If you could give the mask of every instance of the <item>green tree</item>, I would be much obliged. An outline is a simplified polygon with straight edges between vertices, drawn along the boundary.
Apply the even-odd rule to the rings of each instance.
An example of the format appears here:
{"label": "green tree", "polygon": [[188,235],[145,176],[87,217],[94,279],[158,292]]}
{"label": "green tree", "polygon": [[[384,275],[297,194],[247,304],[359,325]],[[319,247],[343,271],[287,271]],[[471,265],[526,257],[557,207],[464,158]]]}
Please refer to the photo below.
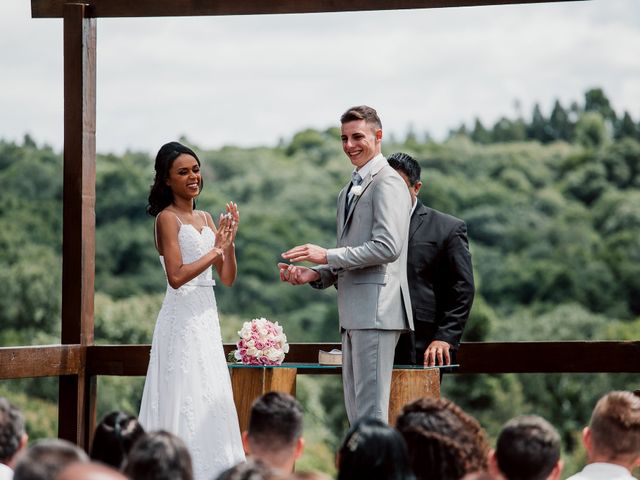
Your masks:
{"label": "green tree", "polygon": [[622,119],[615,124],[615,130],[614,135],[615,139],[621,139],[627,137],[636,139],[640,141],[640,127],[635,124],[628,111],[625,111]]}
{"label": "green tree", "polygon": [[494,142],[502,143],[506,142],[523,141],[526,137],[526,127],[523,122],[518,120],[512,121],[502,116],[494,125],[492,131],[492,137]]}
{"label": "green tree", "polygon": [[603,117],[599,112],[589,111],[580,116],[576,125],[576,141],[585,148],[596,149],[604,145],[608,137],[607,129]]}
{"label": "green tree", "polygon": [[475,143],[484,144],[488,144],[492,142],[492,138],[491,134],[484,126],[479,118],[475,118],[474,127],[471,134],[471,138]]}
{"label": "green tree", "polygon": [[553,137],[550,131],[549,123],[543,114],[538,103],[536,103],[533,109],[531,122],[527,127],[527,138],[538,141],[542,143],[547,143],[553,140]]}
{"label": "green tree", "polygon": [[549,125],[554,139],[559,140],[563,140],[568,142],[573,139],[573,126],[569,119],[569,116],[558,100],[556,100],[549,120]]}
{"label": "green tree", "polygon": [[595,88],[588,90],[585,94],[585,99],[584,112],[594,112],[600,114],[603,119],[611,124],[615,123],[616,118],[616,114],[603,90],[600,88]]}

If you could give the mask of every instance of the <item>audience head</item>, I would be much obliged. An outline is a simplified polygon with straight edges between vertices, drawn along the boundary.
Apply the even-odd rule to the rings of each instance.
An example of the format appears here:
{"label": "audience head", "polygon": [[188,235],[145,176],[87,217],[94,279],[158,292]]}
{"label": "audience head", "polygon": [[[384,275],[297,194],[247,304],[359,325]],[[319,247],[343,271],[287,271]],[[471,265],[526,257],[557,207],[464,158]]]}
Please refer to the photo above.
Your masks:
{"label": "audience head", "polygon": [[639,463],[640,457],[640,397],[628,391],[612,391],[601,398],[594,408],[589,426],[583,430],[583,440],[591,463],[598,462],[613,463],[625,466],[630,470]]}
{"label": "audience head", "polygon": [[293,470],[295,460],[301,456],[304,447],[303,430],[303,414],[301,405],[293,396],[280,392],[269,392],[258,398],[253,404],[251,408],[248,430],[243,433],[243,443],[245,452],[254,459],[262,462],[270,467],[289,473]]}
{"label": "audience head", "polygon": [[401,435],[394,429],[378,419],[364,417],[355,422],[348,431],[339,449],[337,457],[338,475],[337,480],[359,478],[389,480],[401,480],[414,478],[410,468],[407,448]]}
{"label": "audience head", "polygon": [[266,465],[260,462],[249,459],[249,460],[240,463],[226,470],[219,475],[216,480],[283,480],[286,478],[282,472],[277,472],[271,469]]}
{"label": "audience head", "polygon": [[15,464],[16,454],[21,450],[26,447],[28,439],[25,429],[25,422],[24,417],[21,411],[4,397],[0,397],[0,462],[11,467]]}
{"label": "audience head", "polygon": [[490,467],[492,472],[500,475],[508,480],[559,480],[562,467],[562,462],[560,458],[561,444],[560,436],[554,427],[543,418],[535,415],[527,415],[513,418],[503,426],[498,438],[495,451],[490,454]]}
{"label": "audience head", "polygon": [[89,458],[83,450],[77,446],[67,441],[60,439],[43,439],[35,442],[20,455],[16,464],[13,480],[54,480],[62,470],[71,464],[79,462],[84,463],[89,462]]}
{"label": "audience head", "polygon": [[485,433],[478,422],[451,401],[444,399],[423,398],[406,405],[397,419],[396,427],[403,436],[407,444],[411,465],[417,479],[426,479],[437,478],[442,480],[459,479],[468,473],[487,470],[487,455],[489,449]]}
{"label": "audience head", "polygon": [[412,200],[414,204],[423,183],[420,180],[421,168],[418,162],[414,158],[407,154],[399,152],[393,154],[388,157],[388,164],[397,171],[404,180],[409,190]]}
{"label": "audience head", "polygon": [[57,476],[56,480],[128,480],[122,473],[115,469],[105,465],[97,463],[73,463],[67,467]]}
{"label": "audience head", "polygon": [[[200,166],[200,160],[193,150],[177,142],[169,142],[162,146],[158,152],[155,161],[155,171],[154,182],[151,187],[148,199],[147,212],[154,217],[173,202],[173,193],[170,187],[167,183],[173,163],[179,156],[184,154],[192,156]],[[203,184],[201,179],[200,186],[202,192]]]}
{"label": "audience head", "polygon": [[146,433],[135,442],[130,451],[125,465],[124,472],[128,477],[137,480],[193,480],[193,474],[191,458],[188,449],[182,440],[175,435],[165,431],[155,431],[157,432]]}
{"label": "audience head", "polygon": [[122,412],[115,411],[108,414],[101,421],[96,428],[90,454],[91,459],[98,461],[111,466],[117,469],[121,468],[128,453],[135,441],[144,434],[144,430],[138,421],[136,417]]}

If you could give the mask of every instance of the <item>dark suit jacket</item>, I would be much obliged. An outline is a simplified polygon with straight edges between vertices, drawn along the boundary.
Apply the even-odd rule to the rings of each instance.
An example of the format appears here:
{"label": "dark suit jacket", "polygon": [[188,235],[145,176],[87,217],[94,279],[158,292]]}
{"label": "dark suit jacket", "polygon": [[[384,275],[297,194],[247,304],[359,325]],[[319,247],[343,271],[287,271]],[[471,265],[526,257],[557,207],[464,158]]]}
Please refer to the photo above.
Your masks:
{"label": "dark suit jacket", "polygon": [[422,364],[424,351],[432,340],[440,340],[448,342],[453,348],[457,349],[472,306],[475,291],[472,266],[465,223],[461,220],[425,206],[418,200],[410,222],[408,245],[407,273],[415,328],[415,332],[409,332],[403,335],[396,350],[395,364]]}

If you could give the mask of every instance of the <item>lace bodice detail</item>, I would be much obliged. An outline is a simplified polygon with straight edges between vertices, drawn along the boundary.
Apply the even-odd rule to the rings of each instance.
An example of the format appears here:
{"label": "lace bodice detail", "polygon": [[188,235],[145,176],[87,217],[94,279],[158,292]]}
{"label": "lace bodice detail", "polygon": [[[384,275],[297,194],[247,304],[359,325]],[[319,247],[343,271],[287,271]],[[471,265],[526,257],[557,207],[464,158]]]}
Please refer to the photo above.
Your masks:
{"label": "lace bodice detail", "polygon": [[[200,232],[193,225],[187,224],[181,224],[179,229],[178,236],[179,244],[183,263],[187,264],[195,261],[214,248],[215,242],[215,234],[209,226],[204,226]],[[212,268],[209,267],[192,280],[176,290],[180,290],[186,287],[203,286],[215,286],[215,281],[212,276]],[[166,275],[166,268],[163,256],[158,257]]]}

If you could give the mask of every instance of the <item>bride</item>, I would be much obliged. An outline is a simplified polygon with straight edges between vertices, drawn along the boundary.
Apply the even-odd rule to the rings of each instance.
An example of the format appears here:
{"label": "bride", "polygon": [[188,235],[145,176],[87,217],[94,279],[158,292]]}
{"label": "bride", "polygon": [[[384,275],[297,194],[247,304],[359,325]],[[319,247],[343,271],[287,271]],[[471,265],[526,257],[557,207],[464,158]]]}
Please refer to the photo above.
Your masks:
{"label": "bride", "polygon": [[156,246],[169,283],[154,331],[149,365],[142,398],[139,420],[146,430],[167,430],[181,437],[190,449],[196,480],[210,479],[222,471],[244,460],[241,438],[221,336],[211,267],[215,266],[221,282],[229,287],[235,281],[237,270],[234,242],[239,222],[239,211],[233,202],[226,204],[226,213],[220,215],[217,229],[209,213],[195,209],[195,201],[203,186],[199,159],[191,149],[176,141],[161,146],[155,161],[155,178],[149,194],[148,214],[155,216],[155,230]]}

